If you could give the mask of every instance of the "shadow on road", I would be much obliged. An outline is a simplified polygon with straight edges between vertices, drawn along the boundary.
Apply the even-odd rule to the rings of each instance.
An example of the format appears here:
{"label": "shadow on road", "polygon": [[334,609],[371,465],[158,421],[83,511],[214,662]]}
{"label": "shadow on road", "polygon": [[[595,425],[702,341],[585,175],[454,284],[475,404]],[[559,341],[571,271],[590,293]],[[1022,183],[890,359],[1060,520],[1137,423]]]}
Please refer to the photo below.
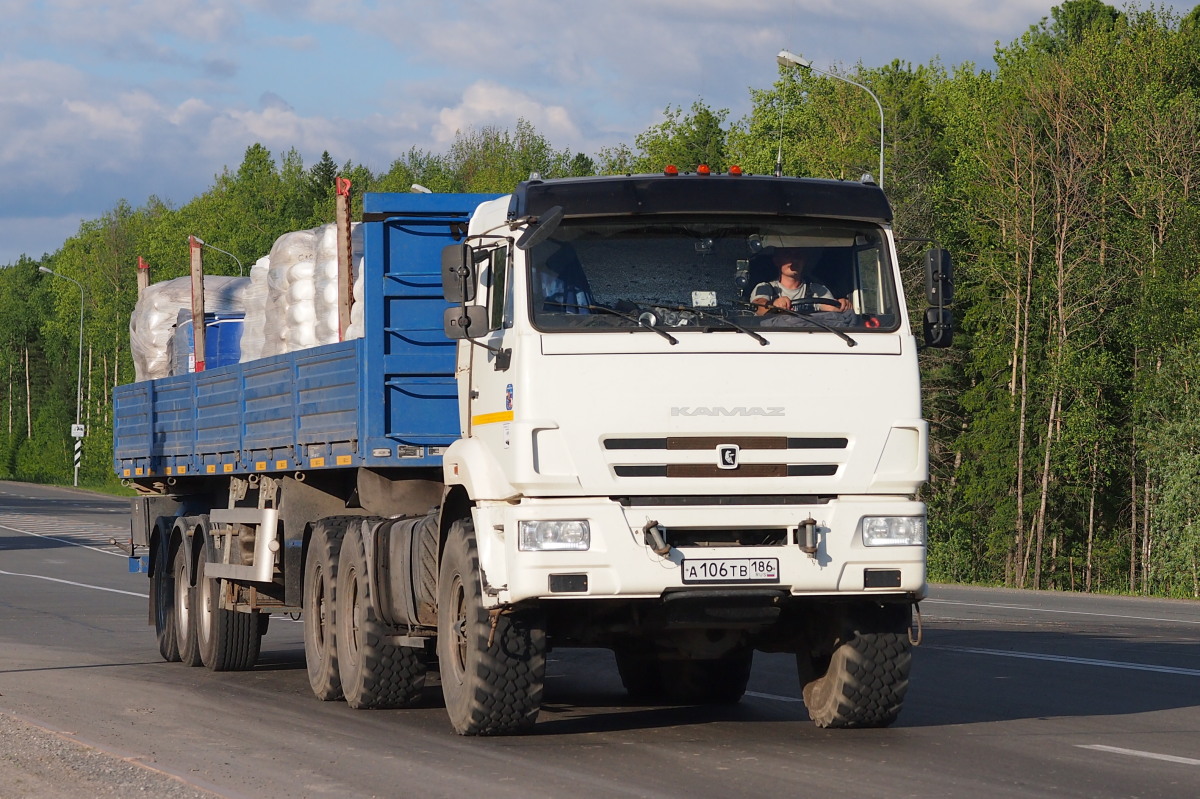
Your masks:
{"label": "shadow on road", "polygon": [[0,551],[33,550],[43,550],[77,546],[82,544],[95,545],[107,544],[107,541],[81,541],[75,542],[28,534],[18,534],[16,535],[0,535]]}

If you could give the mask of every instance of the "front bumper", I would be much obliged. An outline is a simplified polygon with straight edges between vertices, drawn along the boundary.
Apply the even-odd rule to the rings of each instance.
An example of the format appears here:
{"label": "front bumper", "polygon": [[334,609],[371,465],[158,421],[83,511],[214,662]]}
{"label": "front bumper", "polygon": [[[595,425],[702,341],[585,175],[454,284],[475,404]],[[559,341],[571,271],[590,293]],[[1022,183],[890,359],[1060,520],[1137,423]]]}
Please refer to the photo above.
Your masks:
{"label": "front bumper", "polygon": [[[925,504],[897,497],[855,497],[810,504],[628,506],[607,498],[563,499],[527,499],[518,504],[483,504],[473,509],[485,592],[491,605],[504,605],[530,599],[657,598],[668,592],[711,589],[778,588],[794,596],[904,594],[919,600],[926,592],[926,550],[924,546],[865,546],[859,526],[863,516],[925,516]],[[591,545],[586,551],[520,551],[517,532],[521,520],[588,520],[591,530]],[[777,581],[685,583],[682,569],[685,560],[701,560],[777,560]],[[664,555],[656,554],[643,529],[653,522],[666,531],[669,544],[672,530],[714,531],[712,538],[720,538],[723,531],[776,531],[773,545],[672,546]],[[815,525],[815,551],[805,553],[801,524],[810,518]]]}

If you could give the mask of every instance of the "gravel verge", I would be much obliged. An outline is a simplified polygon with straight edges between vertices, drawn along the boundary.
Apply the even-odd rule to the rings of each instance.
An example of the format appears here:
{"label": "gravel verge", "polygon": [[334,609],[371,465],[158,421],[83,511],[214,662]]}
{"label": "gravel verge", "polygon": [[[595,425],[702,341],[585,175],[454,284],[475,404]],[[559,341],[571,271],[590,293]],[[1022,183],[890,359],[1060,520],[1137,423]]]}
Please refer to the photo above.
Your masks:
{"label": "gravel verge", "polygon": [[95,797],[151,797],[167,799],[217,799],[219,795],[205,791],[153,768],[92,747],[61,733],[55,732],[0,712],[0,796],[9,799],[43,799],[48,796],[63,799],[91,799]]}

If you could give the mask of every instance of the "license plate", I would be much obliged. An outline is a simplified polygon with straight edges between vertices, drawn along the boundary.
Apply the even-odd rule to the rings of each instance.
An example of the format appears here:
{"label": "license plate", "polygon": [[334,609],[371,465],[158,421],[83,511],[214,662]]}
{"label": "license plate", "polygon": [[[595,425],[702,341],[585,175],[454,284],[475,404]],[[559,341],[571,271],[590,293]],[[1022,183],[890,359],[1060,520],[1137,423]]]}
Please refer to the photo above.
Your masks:
{"label": "license plate", "polygon": [[777,558],[702,558],[700,559],[684,559],[681,564],[682,580],[684,584],[707,583],[779,583],[779,567]]}

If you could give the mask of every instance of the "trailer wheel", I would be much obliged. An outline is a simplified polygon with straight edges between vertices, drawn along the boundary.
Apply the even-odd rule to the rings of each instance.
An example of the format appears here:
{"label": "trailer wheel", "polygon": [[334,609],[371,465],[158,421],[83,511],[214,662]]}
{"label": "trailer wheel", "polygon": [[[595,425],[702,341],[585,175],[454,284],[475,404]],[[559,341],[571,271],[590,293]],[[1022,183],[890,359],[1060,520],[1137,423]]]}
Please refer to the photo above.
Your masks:
{"label": "trailer wheel", "polygon": [[410,706],[420,698],[428,668],[422,651],[415,648],[393,645],[386,642],[391,630],[379,620],[370,590],[362,529],[351,526],[345,533],[338,561],[336,585],[334,589],[337,660],[342,688],[348,705],[357,709],[384,709]]}
{"label": "trailer wheel", "polygon": [[154,573],[151,583],[151,603],[158,646],[162,658],[168,662],[178,662],[180,658],[175,625],[175,584],[174,565],[169,556],[169,545],[164,536],[159,535],[154,558]]}
{"label": "trailer wheel", "polygon": [[205,573],[206,553],[201,551],[197,564],[196,585],[194,591],[195,624],[201,660],[206,667],[214,671],[235,671],[252,669],[258,658],[261,641],[259,626],[258,612],[242,613],[220,607],[220,579],[208,578]]}
{"label": "trailer wheel", "polygon": [[451,724],[460,735],[492,735],[516,733],[528,730],[535,723],[542,699],[546,658],[545,624],[540,612],[529,610],[491,614],[483,607],[479,565],[472,523],[468,518],[454,521],[444,547],[439,573],[438,600],[438,653],[443,694]]}
{"label": "trailer wheel", "polygon": [[673,702],[685,704],[735,704],[740,701],[746,691],[752,667],[753,649],[747,647],[739,649],[721,658],[713,659],[694,659],[664,660],[660,662],[661,683],[666,689],[666,697]]}
{"label": "trailer wheel", "polygon": [[339,555],[350,516],[320,519],[314,524],[305,564],[303,590],[304,643],[308,679],[314,694],[323,701],[337,700],[344,697],[339,672],[336,639],[335,606]]}
{"label": "trailer wheel", "polygon": [[197,631],[197,618],[193,611],[195,599],[194,591],[189,584],[187,566],[187,550],[181,541],[176,549],[173,561],[173,626],[176,636],[176,649],[178,653],[178,659],[188,666],[201,666],[201,659]]}
{"label": "trailer wheel", "polygon": [[803,698],[811,718],[818,727],[847,728],[886,727],[895,721],[901,709],[908,685],[911,666],[911,645],[905,630],[896,630],[898,614],[891,608],[849,622],[827,659],[802,652],[797,655]]}

